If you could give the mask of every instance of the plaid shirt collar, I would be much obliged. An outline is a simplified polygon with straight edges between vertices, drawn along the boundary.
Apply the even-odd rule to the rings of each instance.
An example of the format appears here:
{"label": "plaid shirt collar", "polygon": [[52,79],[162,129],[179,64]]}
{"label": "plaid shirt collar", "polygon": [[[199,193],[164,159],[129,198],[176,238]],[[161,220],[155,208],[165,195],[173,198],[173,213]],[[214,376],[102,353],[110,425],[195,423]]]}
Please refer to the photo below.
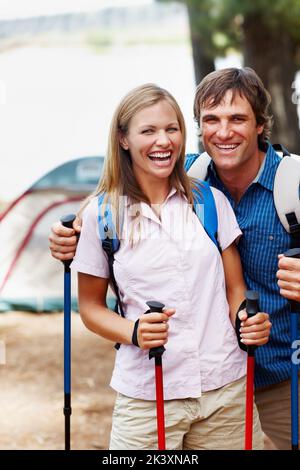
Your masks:
{"label": "plaid shirt collar", "polygon": [[[259,184],[263,187],[273,192],[274,182],[275,176],[277,168],[281,158],[269,143],[267,150],[265,158],[260,171],[257,176],[251,184]],[[229,194],[226,188],[218,177],[216,169],[215,164],[211,161],[208,168],[208,180],[213,183],[213,185],[219,189],[227,195]]]}

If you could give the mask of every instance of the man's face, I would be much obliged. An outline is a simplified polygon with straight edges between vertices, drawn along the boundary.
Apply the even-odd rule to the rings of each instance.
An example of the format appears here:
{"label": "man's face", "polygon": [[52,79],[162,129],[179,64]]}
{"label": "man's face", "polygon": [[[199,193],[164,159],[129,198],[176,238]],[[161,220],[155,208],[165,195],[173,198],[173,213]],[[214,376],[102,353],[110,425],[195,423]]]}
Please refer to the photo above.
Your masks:
{"label": "man's face", "polygon": [[263,132],[263,125],[257,125],[255,116],[250,104],[246,98],[237,94],[232,102],[232,91],[228,90],[224,96],[224,98],[216,107],[209,107],[209,101],[201,110],[199,126],[202,132],[202,140],[205,151],[210,155],[214,162],[218,171],[222,174],[245,170],[248,171],[252,165],[257,165],[257,158],[259,158],[258,139],[258,135]]}

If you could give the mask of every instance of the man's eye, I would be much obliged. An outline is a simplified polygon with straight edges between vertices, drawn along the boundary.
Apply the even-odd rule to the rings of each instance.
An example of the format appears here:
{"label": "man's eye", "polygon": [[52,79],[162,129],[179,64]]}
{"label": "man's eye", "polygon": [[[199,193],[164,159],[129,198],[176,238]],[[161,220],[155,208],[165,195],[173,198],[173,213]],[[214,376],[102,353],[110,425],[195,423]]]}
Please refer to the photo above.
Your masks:
{"label": "man's eye", "polygon": [[216,122],[216,118],[212,117],[206,119],[202,122],[207,123],[212,123]]}

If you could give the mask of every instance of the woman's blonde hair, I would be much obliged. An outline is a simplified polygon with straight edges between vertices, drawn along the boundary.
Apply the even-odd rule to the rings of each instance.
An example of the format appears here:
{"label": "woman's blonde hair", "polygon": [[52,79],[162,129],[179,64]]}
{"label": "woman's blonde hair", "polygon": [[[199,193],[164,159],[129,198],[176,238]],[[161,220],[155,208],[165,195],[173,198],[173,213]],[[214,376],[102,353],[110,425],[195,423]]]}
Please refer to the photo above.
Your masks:
{"label": "woman's blonde hair", "polygon": [[131,120],[136,113],[146,108],[154,105],[163,100],[170,104],[175,111],[182,137],[182,146],[174,168],[170,177],[170,186],[175,188],[178,192],[185,195],[189,203],[192,204],[192,184],[184,169],[186,132],[184,118],[179,106],[174,97],[166,90],[154,84],[149,83],[135,88],[124,97],[119,104],[113,116],[110,128],[107,156],[105,162],[103,174],[95,190],[84,203],[80,212],[87,204],[90,199],[102,193],[106,193],[113,208],[118,209],[121,196],[128,196],[133,203],[145,202],[150,203],[147,197],[143,192],[136,179],[133,171],[130,152],[122,147],[120,143],[120,138],[127,135]]}

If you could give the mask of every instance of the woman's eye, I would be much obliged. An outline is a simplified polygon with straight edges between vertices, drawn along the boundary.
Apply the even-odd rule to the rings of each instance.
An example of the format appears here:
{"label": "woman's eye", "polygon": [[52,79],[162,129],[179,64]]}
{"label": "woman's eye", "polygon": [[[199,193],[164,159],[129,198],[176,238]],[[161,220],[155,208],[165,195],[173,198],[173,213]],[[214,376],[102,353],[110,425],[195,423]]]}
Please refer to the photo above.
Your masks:
{"label": "woman's eye", "polygon": [[168,127],[168,132],[175,132],[179,130],[178,128],[174,127],[170,127],[169,129]]}
{"label": "woman's eye", "polygon": [[146,129],[142,131],[142,134],[152,134],[153,132],[153,130],[151,129]]}

